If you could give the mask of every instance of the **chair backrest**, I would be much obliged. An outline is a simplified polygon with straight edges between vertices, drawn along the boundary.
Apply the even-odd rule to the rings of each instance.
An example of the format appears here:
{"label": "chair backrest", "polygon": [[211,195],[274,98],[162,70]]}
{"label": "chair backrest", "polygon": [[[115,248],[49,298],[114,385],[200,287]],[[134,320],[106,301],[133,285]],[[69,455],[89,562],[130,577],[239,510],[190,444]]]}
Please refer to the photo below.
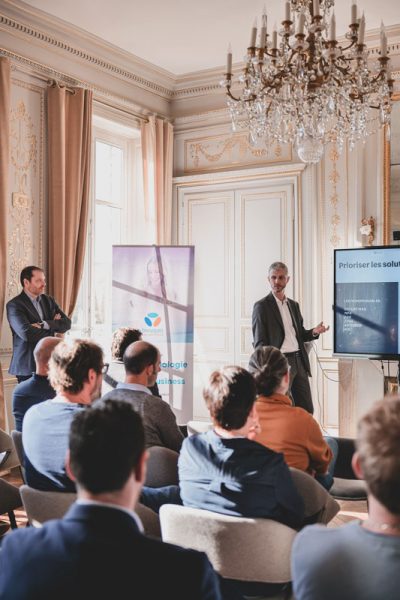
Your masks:
{"label": "chair backrest", "polygon": [[153,446],[148,449],[149,457],[147,464],[147,469],[145,485],[151,487],[160,487],[168,485],[178,485],[178,461],[179,455],[177,452],[165,447],[157,446]]}
{"label": "chair backrest", "polygon": [[290,469],[294,483],[299,493],[303,499],[305,507],[305,519],[310,522],[315,523],[328,523],[340,511],[340,505],[329,493],[325,488],[310,475],[300,470],[291,467]]}
{"label": "chair backrest", "polygon": [[16,452],[20,463],[20,470],[22,479],[24,483],[26,483],[26,479],[24,463],[24,453],[22,439],[22,432],[15,430],[11,430],[11,436],[14,446]]}
{"label": "chair backrest", "polygon": [[221,576],[231,579],[272,583],[285,583],[291,581],[290,562],[290,552],[296,531],[282,524],[272,520],[259,518],[248,518],[229,516],[205,510],[169,504],[160,507],[160,521],[163,541],[206,552],[214,568]]}
{"label": "chair backrest", "polygon": [[[74,493],[68,493],[37,490],[23,483],[19,490],[29,523],[34,526],[39,526],[48,520],[62,518],[78,496]],[[142,522],[146,534],[151,536],[161,538],[161,533],[158,515],[144,505],[137,504],[136,511]]]}
{"label": "chair backrest", "polygon": [[367,500],[367,488],[364,480],[359,480],[353,470],[352,465],[352,458],[356,448],[354,438],[334,437],[338,444],[338,454],[334,471],[334,483],[329,492],[334,498],[342,500],[354,500],[358,501]]}
{"label": "chair backrest", "polygon": [[53,519],[62,518],[77,497],[75,493],[68,493],[37,490],[25,484],[20,487],[20,492],[24,508],[26,512],[28,520],[31,525],[41,524],[48,520]]}
{"label": "chair backrest", "polygon": [[10,435],[5,432],[4,430],[0,429],[0,452],[3,456],[0,465],[2,469],[11,469],[20,465],[20,462],[12,439]]}
{"label": "chair backrest", "polygon": [[18,487],[13,485],[1,478],[0,479],[0,514],[8,513],[22,506],[22,502],[20,494]]}

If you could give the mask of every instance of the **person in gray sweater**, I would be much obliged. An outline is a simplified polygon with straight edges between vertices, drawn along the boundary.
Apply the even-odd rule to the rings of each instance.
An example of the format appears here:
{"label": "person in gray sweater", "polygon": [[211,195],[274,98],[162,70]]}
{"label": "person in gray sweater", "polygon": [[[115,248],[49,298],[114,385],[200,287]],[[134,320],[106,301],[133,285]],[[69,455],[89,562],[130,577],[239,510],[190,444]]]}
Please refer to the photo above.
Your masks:
{"label": "person in gray sweater", "polygon": [[294,595],[297,600],[376,600],[381,599],[394,600],[400,597],[400,396],[388,397],[374,405],[358,423],[357,450],[352,459],[353,470],[359,478],[364,478],[368,489],[368,518],[362,522],[354,521],[338,528],[328,529],[319,525],[307,526],[295,537],[292,553],[292,570]]}
{"label": "person in gray sweater", "polygon": [[149,389],[156,383],[157,376],[160,370],[160,364],[161,358],[159,350],[153,345],[144,341],[136,341],[129,345],[125,351],[123,357],[125,372],[125,382],[117,384],[116,389],[102,396],[106,399],[110,396],[114,399],[126,400],[130,402],[140,414],[143,420],[145,431],[145,440],[146,448],[153,446],[161,446],[179,452],[184,437],[178,426],[174,413],[168,403],[159,397],[152,395]]}

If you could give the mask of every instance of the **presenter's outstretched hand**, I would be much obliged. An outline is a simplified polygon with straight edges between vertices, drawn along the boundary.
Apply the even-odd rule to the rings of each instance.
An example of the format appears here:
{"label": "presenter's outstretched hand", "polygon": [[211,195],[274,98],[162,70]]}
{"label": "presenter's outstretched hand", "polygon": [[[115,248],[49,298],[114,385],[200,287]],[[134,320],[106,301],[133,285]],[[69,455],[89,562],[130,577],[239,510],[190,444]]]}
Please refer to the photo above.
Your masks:
{"label": "presenter's outstretched hand", "polygon": [[323,322],[322,322],[317,325],[317,326],[313,328],[313,335],[318,335],[323,333],[329,330],[329,324],[328,326],[324,326]]}

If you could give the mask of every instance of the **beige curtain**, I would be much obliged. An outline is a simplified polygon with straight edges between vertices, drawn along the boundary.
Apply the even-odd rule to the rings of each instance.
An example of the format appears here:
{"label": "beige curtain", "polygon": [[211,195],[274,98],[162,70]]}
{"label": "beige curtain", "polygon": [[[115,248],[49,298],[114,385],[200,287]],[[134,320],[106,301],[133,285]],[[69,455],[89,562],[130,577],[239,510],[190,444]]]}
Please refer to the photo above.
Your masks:
{"label": "beige curtain", "polygon": [[[0,330],[2,326],[5,301],[7,277],[7,221],[6,217],[8,210],[8,190],[9,168],[10,134],[9,130],[10,118],[11,92],[10,63],[6,58],[0,57]],[[5,429],[5,411],[2,370],[2,366],[0,361],[0,428]]]}
{"label": "beige curtain", "polygon": [[173,143],[173,125],[151,115],[148,122],[143,124],[141,130],[143,166],[143,180],[145,211],[145,218],[153,233],[152,242],[165,245],[170,245],[172,240],[172,195]]}
{"label": "beige curtain", "polygon": [[79,88],[71,90],[56,85],[48,89],[48,227],[48,272],[49,290],[66,313],[71,316],[76,303],[83,270],[89,208],[92,106],[92,92]]}

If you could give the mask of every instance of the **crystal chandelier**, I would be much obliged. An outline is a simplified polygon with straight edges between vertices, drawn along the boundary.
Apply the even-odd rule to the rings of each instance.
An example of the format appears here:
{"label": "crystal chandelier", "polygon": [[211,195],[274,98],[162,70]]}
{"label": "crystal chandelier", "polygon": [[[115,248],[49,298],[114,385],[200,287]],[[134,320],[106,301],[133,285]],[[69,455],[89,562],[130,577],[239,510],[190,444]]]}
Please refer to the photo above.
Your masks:
{"label": "crystal chandelier", "polygon": [[238,98],[232,92],[232,50],[228,49],[226,74],[221,84],[226,87],[227,101],[232,121],[233,130],[248,129],[250,142],[254,146],[269,145],[275,141],[295,144],[299,158],[305,163],[317,163],[322,157],[325,143],[336,142],[339,152],[348,138],[350,150],[358,140],[363,140],[381,125],[390,123],[391,99],[393,88],[387,53],[387,37],[382,23],[380,38],[380,54],[373,72],[368,64],[368,51],[364,43],[365,17],[358,18],[355,0],[351,7],[351,20],[344,44],[340,45],[336,38],[336,23],[334,11],[334,0],[293,0],[285,2],[285,16],[279,33],[275,25],[271,36],[267,31],[267,16],[264,9],[257,45],[257,24],[253,26],[243,71],[239,78],[242,90]]}

